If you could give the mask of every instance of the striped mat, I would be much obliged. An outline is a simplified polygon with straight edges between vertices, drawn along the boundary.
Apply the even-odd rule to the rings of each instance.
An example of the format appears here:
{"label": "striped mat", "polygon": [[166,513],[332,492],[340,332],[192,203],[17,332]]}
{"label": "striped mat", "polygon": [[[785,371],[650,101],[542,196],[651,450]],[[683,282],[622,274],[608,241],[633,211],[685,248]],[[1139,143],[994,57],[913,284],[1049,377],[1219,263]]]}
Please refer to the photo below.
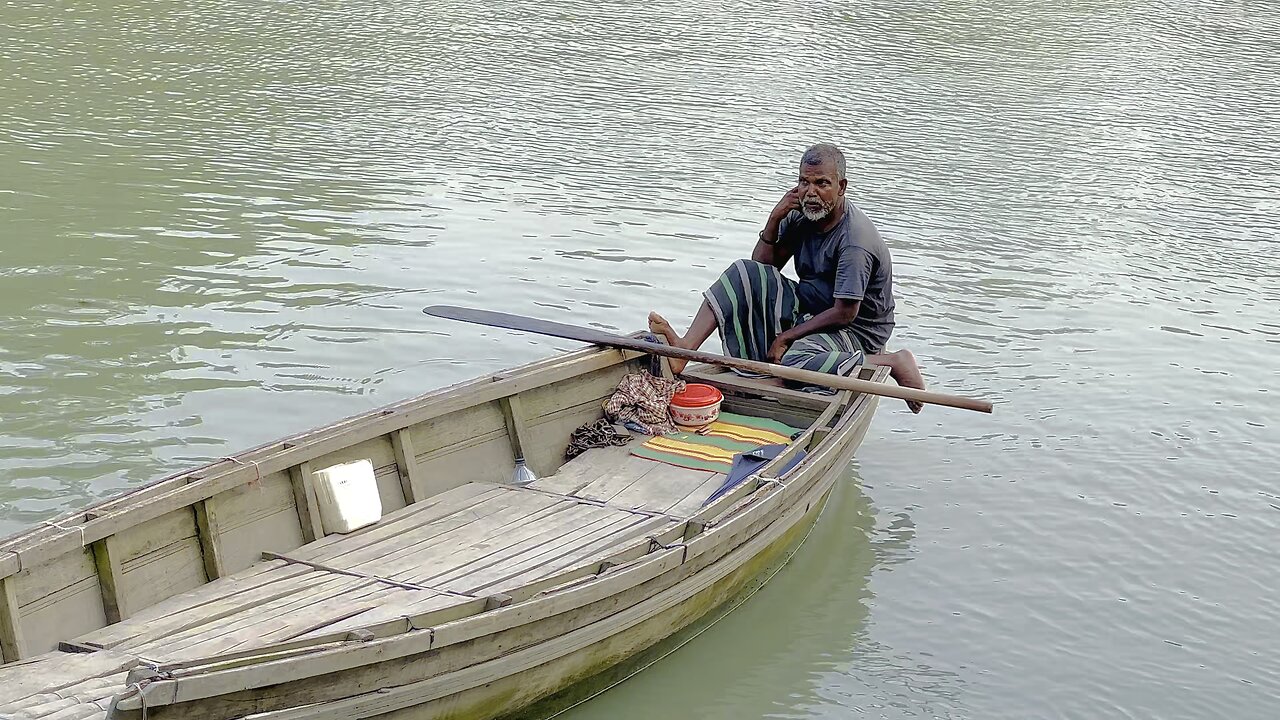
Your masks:
{"label": "striped mat", "polygon": [[773,420],[721,412],[718,420],[710,425],[704,434],[681,431],[671,434],[654,437],[631,451],[633,455],[686,468],[727,473],[731,467],[734,455],[754,450],[764,445],[788,443],[799,430]]}

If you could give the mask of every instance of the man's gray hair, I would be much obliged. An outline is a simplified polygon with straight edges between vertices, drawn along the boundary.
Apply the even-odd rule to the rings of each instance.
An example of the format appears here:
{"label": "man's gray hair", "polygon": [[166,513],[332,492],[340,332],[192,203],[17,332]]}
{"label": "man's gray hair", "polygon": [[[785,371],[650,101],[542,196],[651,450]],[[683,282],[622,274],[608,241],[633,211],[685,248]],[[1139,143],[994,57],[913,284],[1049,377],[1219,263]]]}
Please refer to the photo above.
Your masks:
{"label": "man's gray hair", "polygon": [[837,173],[837,180],[842,180],[846,178],[846,162],[845,157],[841,150],[831,143],[818,143],[806,149],[801,159],[801,166],[819,166],[827,162],[833,163]]}

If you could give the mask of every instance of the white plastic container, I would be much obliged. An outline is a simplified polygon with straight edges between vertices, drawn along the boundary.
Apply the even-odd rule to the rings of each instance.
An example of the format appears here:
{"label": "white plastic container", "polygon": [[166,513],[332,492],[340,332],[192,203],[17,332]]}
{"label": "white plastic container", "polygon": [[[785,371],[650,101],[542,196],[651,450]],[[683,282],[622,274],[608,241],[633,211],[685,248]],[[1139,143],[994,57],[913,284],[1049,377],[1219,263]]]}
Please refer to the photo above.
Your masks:
{"label": "white plastic container", "polygon": [[382,516],[382,507],[371,460],[362,460],[331,466],[314,473],[316,496],[324,531],[328,533],[346,533],[377,522]]}

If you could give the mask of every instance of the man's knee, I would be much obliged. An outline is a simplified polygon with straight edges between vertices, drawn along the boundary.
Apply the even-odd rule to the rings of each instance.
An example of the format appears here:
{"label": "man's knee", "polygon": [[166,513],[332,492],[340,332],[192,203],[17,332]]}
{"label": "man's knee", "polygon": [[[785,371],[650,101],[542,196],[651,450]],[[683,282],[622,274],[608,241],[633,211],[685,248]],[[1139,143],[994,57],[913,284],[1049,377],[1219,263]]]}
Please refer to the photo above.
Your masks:
{"label": "man's knee", "polygon": [[739,259],[730,264],[721,274],[720,278],[734,284],[741,284],[749,288],[759,286],[759,281],[753,281],[753,278],[758,278],[768,284],[777,280],[765,280],[766,277],[779,273],[776,267],[749,259]]}
{"label": "man's knee", "polygon": [[769,270],[777,270],[774,266],[763,263],[750,259],[738,259],[729,265],[722,274],[734,273],[747,271],[756,272],[761,268],[766,268]]}

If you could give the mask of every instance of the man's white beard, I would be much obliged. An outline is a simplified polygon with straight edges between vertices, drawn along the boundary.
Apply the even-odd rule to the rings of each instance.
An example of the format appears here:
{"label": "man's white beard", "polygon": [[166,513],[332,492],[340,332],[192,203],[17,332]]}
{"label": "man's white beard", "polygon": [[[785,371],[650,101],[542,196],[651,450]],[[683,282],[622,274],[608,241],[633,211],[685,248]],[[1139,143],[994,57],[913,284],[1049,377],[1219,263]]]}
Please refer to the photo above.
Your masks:
{"label": "man's white beard", "polygon": [[821,208],[817,210],[810,210],[802,199],[801,207],[801,211],[805,218],[813,222],[820,221],[829,215],[833,208],[833,205],[822,204],[821,199],[813,199],[820,204]]}

